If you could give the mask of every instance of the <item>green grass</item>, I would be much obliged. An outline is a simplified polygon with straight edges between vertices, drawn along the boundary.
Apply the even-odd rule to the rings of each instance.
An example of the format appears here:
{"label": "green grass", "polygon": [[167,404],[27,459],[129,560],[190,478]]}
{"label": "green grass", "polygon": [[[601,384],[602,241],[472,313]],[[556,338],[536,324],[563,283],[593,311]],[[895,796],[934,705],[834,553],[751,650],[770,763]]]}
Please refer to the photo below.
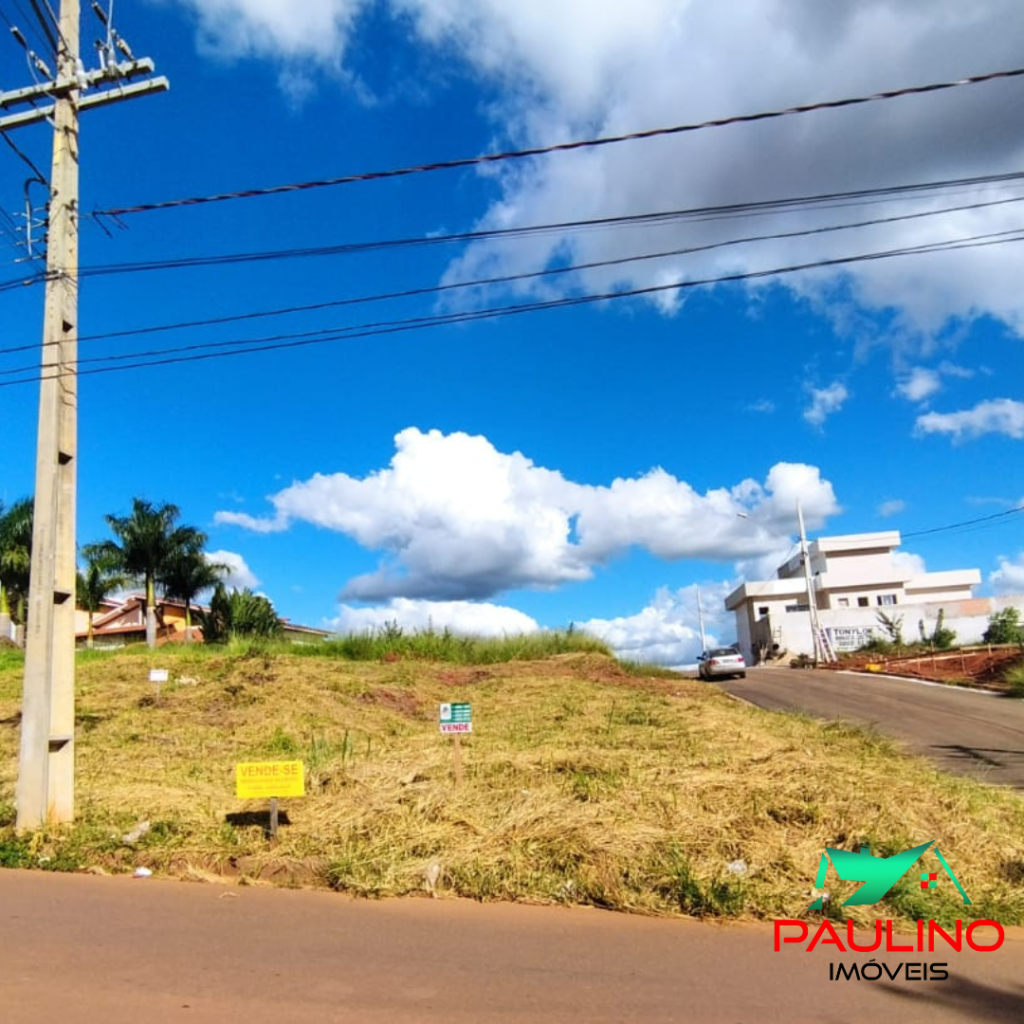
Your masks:
{"label": "green grass", "polygon": [[[287,649],[298,656],[317,658],[338,658],[356,661],[380,661],[392,658],[453,663],[467,665],[487,665],[519,660],[537,660],[564,654],[592,653],[612,656],[607,644],[576,629],[506,636],[499,638],[485,638],[457,635],[446,629],[441,631],[430,629],[407,632],[395,625],[388,625],[377,630],[344,636],[320,643],[296,645]],[[284,648],[277,646],[274,650],[281,652]]]}
{"label": "green grass", "polygon": [[1005,672],[1003,677],[1009,688],[1008,692],[1012,697],[1024,699],[1024,660],[1012,664]]}
{"label": "green grass", "polygon": [[[380,628],[317,642],[303,643],[234,637],[223,644],[173,645],[174,659],[199,664],[225,655],[232,658],[286,655],[316,659],[336,659],[361,662],[404,660],[442,662],[465,665],[488,665],[521,660],[538,660],[565,654],[598,654],[611,657],[612,653],[607,644],[571,626],[568,630],[509,635],[491,638],[468,636],[431,628],[407,631],[393,623]],[[160,658],[169,648],[164,647],[153,653],[141,642],[115,651],[79,650],[77,655],[79,664],[87,664],[116,655]],[[0,668],[19,665],[24,656],[20,651],[0,650]],[[675,674],[657,666],[639,665],[628,669],[639,675]]]}

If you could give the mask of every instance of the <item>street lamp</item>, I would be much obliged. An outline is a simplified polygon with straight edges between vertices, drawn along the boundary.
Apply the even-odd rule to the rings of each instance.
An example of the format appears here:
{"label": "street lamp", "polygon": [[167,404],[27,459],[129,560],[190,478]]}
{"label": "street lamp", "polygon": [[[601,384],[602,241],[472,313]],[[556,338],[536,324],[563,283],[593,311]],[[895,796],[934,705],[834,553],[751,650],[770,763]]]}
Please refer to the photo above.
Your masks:
{"label": "street lamp", "polygon": [[[801,560],[805,577],[808,603],[807,607],[811,631],[813,659],[816,666],[820,660],[828,660],[828,650],[823,640],[810,566],[809,554],[801,503],[797,498],[796,507],[799,531],[799,540]],[[745,512],[738,512],[736,517],[749,520],[750,516]]]}

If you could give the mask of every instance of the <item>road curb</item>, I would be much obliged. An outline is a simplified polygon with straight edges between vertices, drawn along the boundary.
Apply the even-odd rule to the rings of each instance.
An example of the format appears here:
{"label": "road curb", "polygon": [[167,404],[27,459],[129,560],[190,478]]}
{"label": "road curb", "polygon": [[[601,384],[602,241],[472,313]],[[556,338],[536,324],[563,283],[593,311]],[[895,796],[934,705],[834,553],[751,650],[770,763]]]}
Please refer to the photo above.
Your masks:
{"label": "road curb", "polygon": [[983,690],[975,687],[959,686],[928,680],[904,676],[900,676],[881,673],[865,672],[849,670],[831,670],[838,674],[867,678],[872,678],[905,682],[925,686],[934,687],[949,691],[972,693],[992,697],[1005,697],[1004,693],[988,690]]}
{"label": "road curb", "polygon": [[767,710],[744,698],[738,696],[728,691],[724,691],[728,697],[732,700],[752,708],[760,710]]}

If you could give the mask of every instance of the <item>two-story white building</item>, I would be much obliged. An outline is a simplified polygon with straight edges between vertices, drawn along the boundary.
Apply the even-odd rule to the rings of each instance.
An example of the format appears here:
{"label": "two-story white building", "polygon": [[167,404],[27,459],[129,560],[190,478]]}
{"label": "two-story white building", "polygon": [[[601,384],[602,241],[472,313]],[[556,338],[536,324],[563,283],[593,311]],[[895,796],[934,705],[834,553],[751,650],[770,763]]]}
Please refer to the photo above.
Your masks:
{"label": "two-story white building", "polygon": [[[973,588],[982,582],[979,569],[971,569],[915,574],[893,555],[901,542],[898,530],[820,538],[807,544],[811,581],[818,619],[834,651],[853,651],[874,636],[887,636],[879,612],[893,620],[901,618],[904,639],[917,640],[921,622],[930,636],[941,609],[945,625],[956,631],[959,643],[979,641],[992,612],[1008,605],[1019,606],[1020,599],[974,599]],[[735,612],[739,647],[752,664],[783,653],[812,655],[814,650],[807,583],[800,553],[779,567],[776,579],[743,583],[725,599],[726,609]]]}

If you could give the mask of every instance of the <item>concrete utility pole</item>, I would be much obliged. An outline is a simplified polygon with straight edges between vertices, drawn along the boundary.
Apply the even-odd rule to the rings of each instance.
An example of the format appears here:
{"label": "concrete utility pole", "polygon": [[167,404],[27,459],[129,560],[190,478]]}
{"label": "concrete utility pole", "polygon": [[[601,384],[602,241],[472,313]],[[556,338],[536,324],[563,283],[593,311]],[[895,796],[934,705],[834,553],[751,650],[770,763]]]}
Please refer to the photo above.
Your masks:
{"label": "concrete utility pole", "polygon": [[806,581],[808,601],[808,611],[811,628],[813,660],[816,664],[820,661],[828,659],[822,656],[822,645],[819,633],[820,627],[817,612],[816,598],[812,579],[808,547],[801,504],[798,498],[797,503],[797,512],[799,529],[801,558]]}
{"label": "concrete utility pole", "polygon": [[[17,803],[17,829],[35,829],[46,823],[68,821],[74,818],[74,626],[76,561],[75,522],[77,443],[77,316],[79,188],[79,109],[166,88],[166,79],[152,79],[139,86],[120,85],[81,102],[80,90],[152,71],[151,61],[116,62],[113,43],[130,58],[130,53],[109,24],[105,67],[86,74],[79,58],[79,0],[62,0],[59,19],[56,77],[49,83],[0,95],[0,111],[19,104],[33,104],[33,110],[0,119],[0,131],[51,118],[54,128],[53,156],[49,211],[47,262],[30,583],[27,616],[26,646]],[[53,106],[39,107],[35,99],[53,97]]]}

